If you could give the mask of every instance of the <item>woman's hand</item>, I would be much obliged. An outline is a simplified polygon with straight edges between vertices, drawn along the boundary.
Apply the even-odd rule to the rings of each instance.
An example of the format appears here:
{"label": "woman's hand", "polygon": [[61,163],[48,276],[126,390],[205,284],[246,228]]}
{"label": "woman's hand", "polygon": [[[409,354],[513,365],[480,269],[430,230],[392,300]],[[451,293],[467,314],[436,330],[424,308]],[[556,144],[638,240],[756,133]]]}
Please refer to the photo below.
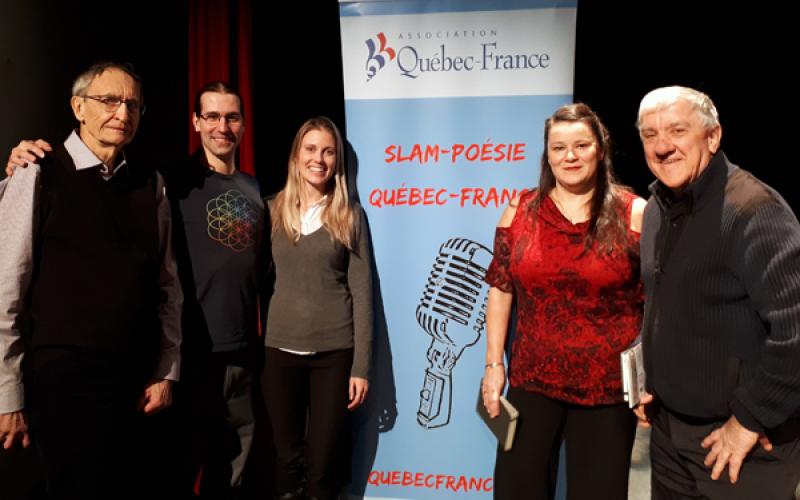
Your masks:
{"label": "woman's hand", "polygon": [[482,389],[483,403],[490,417],[494,418],[500,414],[500,407],[499,398],[503,391],[505,384],[505,366],[501,363],[491,363],[486,366],[482,384]]}
{"label": "woman's hand", "polygon": [[349,396],[350,402],[347,407],[347,409],[352,411],[354,410],[363,404],[368,393],[369,383],[367,379],[359,377],[350,377],[349,386]]}

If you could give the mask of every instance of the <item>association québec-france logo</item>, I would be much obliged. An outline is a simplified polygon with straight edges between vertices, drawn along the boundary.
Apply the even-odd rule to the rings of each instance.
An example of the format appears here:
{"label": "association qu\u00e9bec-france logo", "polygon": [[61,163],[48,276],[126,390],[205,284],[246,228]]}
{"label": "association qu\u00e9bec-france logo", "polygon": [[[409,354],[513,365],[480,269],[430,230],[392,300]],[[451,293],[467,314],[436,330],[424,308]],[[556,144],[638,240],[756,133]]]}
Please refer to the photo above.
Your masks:
{"label": "association qu\u00e9bec-france logo", "polygon": [[370,38],[365,41],[368,49],[368,55],[365,68],[367,73],[367,83],[389,62],[395,59],[396,55],[396,51],[392,48],[387,46],[386,37],[383,32],[379,32],[374,38]]}

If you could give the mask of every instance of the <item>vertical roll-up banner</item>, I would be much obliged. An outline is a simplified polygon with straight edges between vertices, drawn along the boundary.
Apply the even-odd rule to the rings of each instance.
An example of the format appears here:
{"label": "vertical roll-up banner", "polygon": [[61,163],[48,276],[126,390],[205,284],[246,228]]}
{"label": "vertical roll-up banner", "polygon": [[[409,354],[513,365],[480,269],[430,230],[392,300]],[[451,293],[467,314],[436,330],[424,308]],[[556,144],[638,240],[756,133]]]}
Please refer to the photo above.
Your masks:
{"label": "vertical roll-up banner", "polygon": [[495,227],[504,207],[523,190],[534,188],[538,180],[544,120],[558,107],[572,101],[577,1],[518,0],[340,1],[347,135],[352,150],[348,160],[358,197],[369,219],[377,273],[376,334],[369,398],[354,420],[355,444],[350,493],[353,497],[407,499],[491,499],[497,442],[475,412],[485,355],[485,305],[488,288],[483,279],[492,257]]}

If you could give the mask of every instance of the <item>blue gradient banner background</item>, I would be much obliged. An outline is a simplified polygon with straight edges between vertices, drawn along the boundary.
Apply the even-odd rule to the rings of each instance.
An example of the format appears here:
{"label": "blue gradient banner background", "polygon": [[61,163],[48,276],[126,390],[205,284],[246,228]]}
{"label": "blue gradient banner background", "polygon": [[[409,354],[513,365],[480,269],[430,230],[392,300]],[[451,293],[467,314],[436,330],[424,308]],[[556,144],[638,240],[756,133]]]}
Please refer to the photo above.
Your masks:
{"label": "blue gradient banner background", "polygon": [[[480,307],[471,310],[466,326],[429,307],[420,309],[428,318],[447,323],[438,340],[418,321],[417,312],[425,292],[440,291],[443,280],[429,280],[450,256],[441,246],[459,238],[492,251],[494,228],[512,194],[534,187],[538,179],[544,119],[562,104],[572,102],[572,70],[574,62],[575,2],[515,1],[506,6],[499,0],[488,5],[469,2],[370,2],[341,4],[347,136],[351,150],[348,166],[358,197],[368,216],[377,268],[376,341],[368,402],[355,416],[355,447],[350,494],[355,497],[409,499],[491,499],[496,442],[475,411],[485,352],[485,332],[480,326]],[[444,51],[450,58],[480,54],[480,44],[494,44],[498,53],[505,50],[519,54],[555,53],[549,68],[519,68],[469,75],[453,70],[446,74],[419,73],[415,79],[401,74],[396,65],[402,49],[434,59]],[[428,348],[449,349],[451,386],[449,412],[444,401],[432,425],[417,414],[424,411],[426,372],[433,367]],[[560,23],[543,42],[541,31],[525,30],[525,23],[507,30],[500,15],[535,19],[539,13]],[[370,51],[366,40],[373,39],[373,55],[380,44],[377,34],[383,33],[385,62],[368,78]],[[478,268],[489,264],[485,250],[474,254]],[[483,283],[478,300],[482,302],[488,287]],[[501,61],[510,64],[520,63],[520,57]],[[545,87],[551,92],[536,94],[535,89]],[[422,97],[407,97],[408,88]],[[452,96],[446,96],[449,83],[453,82]],[[466,77],[472,78],[467,89],[462,84]],[[569,72],[553,76],[551,71]]]}

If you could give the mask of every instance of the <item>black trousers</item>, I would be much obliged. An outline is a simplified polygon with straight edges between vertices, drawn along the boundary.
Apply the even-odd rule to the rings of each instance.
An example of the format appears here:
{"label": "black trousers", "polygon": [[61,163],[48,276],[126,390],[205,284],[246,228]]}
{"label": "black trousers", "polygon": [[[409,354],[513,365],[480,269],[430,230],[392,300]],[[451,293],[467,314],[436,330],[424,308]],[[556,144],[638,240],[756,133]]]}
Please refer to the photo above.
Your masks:
{"label": "black trousers", "polygon": [[66,350],[41,355],[33,371],[30,404],[31,437],[42,457],[48,499],[123,499],[146,498],[161,478],[164,468],[159,451],[163,445],[157,432],[151,430],[158,420],[154,417],[147,417],[137,409],[137,403],[143,392],[147,377],[142,375],[137,367],[118,359],[109,359]]}
{"label": "black trousers", "polygon": [[521,412],[513,448],[507,452],[497,449],[494,498],[498,500],[549,500],[554,498],[560,447],[565,440],[566,453],[567,498],[571,500],[600,499],[617,500],[627,498],[628,473],[636,426],[635,415],[626,405],[582,406],[558,401],[539,394],[512,387],[508,392],[508,400]]}
{"label": "black trousers", "polygon": [[304,489],[307,495],[322,500],[335,499],[342,485],[348,480],[350,459],[348,423],[349,380],[353,356],[352,349],[324,352],[311,355],[298,355],[267,347],[265,358],[265,367],[262,383],[267,411],[271,422],[276,455],[275,493],[279,495]]}
{"label": "black trousers", "polygon": [[181,380],[175,392],[174,405],[177,420],[173,423],[175,433],[180,441],[178,462],[177,487],[184,496],[190,495],[200,477],[199,490],[200,497],[221,500],[234,497],[236,490],[241,487],[243,471],[251,448],[255,424],[253,388],[255,372],[261,365],[249,350],[241,350],[227,353],[195,352],[184,353]]}
{"label": "black trousers", "polygon": [[800,478],[800,419],[794,419],[767,433],[774,447],[773,451],[768,453],[758,444],[743,462],[736,485],[730,484],[727,467],[717,481],[710,480],[711,469],[705,466],[703,462],[708,452],[700,446],[701,440],[725,422],[703,422],[680,416],[662,407],[651,416],[653,425],[650,446],[652,477],[652,498],[656,500],[675,500],[696,499],[719,500],[750,500],[755,499],[792,500]]}

